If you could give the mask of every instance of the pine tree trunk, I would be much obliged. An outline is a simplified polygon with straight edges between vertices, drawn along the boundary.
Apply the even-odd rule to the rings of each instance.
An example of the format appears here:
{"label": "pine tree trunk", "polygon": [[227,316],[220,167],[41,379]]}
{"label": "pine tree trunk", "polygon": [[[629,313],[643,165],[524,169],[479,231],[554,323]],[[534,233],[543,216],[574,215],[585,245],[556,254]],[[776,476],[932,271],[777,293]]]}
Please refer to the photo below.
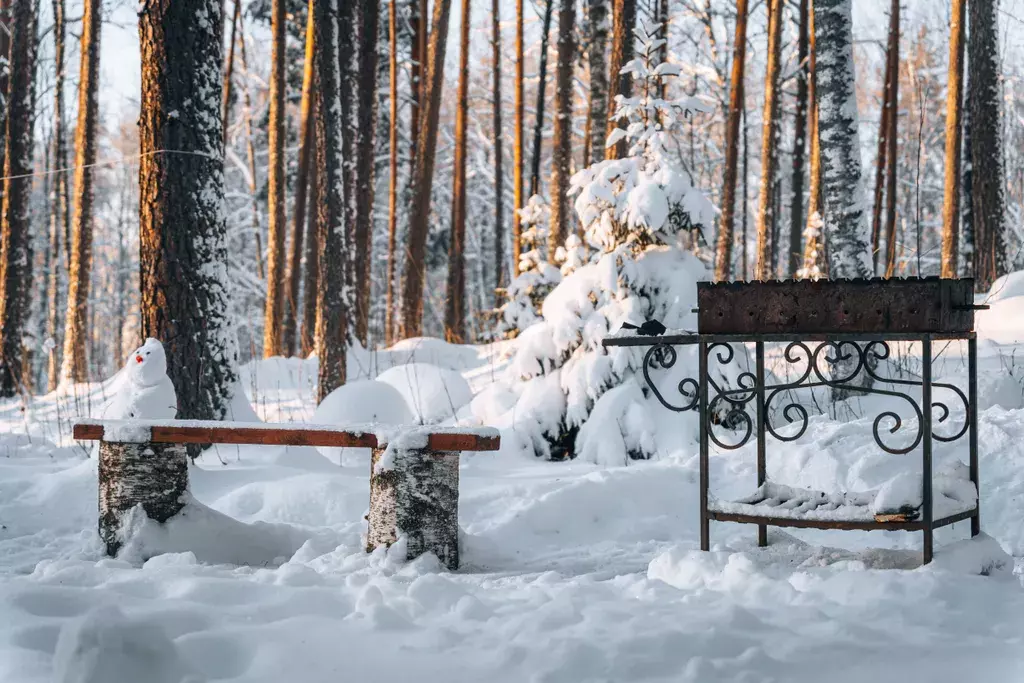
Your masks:
{"label": "pine tree trunk", "polygon": [[[502,65],[501,48],[500,0],[492,0],[492,55],[493,63],[492,74],[493,84],[492,123],[493,133],[495,222],[494,235],[495,265],[495,291],[505,284],[504,230],[503,193],[504,178],[503,169],[503,157],[501,69]],[[496,291],[494,306],[498,305]]]}
{"label": "pine tree trunk", "polygon": [[[633,31],[635,26],[637,9],[636,0],[614,0],[612,49],[609,67],[609,81],[608,104],[611,117],[616,109],[616,96],[630,97],[632,87],[632,76],[628,74],[621,74],[621,69],[633,58],[634,52],[633,44],[634,38]],[[605,157],[610,159],[626,157],[628,150],[625,140],[620,140],[614,147],[605,150]],[[609,118],[606,128],[606,138],[616,128],[625,126],[625,122]]]}
{"label": "pine tree trunk", "polygon": [[228,44],[228,53],[225,65],[225,70],[222,103],[222,115],[225,145],[227,147],[232,96],[235,48],[238,25],[241,20],[240,14],[242,0],[234,0],[234,6]]}
{"label": "pine tree trunk", "polygon": [[[223,419],[237,380],[237,342],[228,317],[227,247],[223,202],[224,192],[222,119],[220,115],[222,74],[221,7],[219,0],[185,3],[176,0],[149,0],[138,17],[141,52],[140,175],[140,268],[142,336],[161,339],[167,352],[168,374],[176,389],[179,419]],[[153,153],[167,149],[185,152],[171,155]]]}
{"label": "pine tree trunk", "polygon": [[10,80],[5,135],[6,145],[3,170],[2,218],[0,222],[0,397],[14,397],[23,387],[29,378],[23,376],[23,339],[30,306],[32,279],[32,250],[30,228],[34,139],[33,135],[37,46],[35,9],[32,0],[13,0],[11,4],[10,36]]}
{"label": "pine tree trunk", "polygon": [[948,73],[947,82],[945,168],[941,264],[941,278],[957,278],[958,272],[962,128],[962,110],[965,8],[966,0],[952,0],[950,27]]}
{"label": "pine tree trunk", "polygon": [[588,57],[590,80],[586,129],[586,138],[584,146],[584,167],[603,160],[605,156],[604,147],[609,114],[608,107],[609,84],[606,55],[608,47],[608,0],[588,0],[588,14],[587,21],[589,37]]}
{"label": "pine tree trunk", "polygon": [[568,195],[571,172],[572,148],[573,62],[576,50],[574,31],[575,15],[575,0],[562,0],[559,13],[558,58],[556,77],[555,110],[551,188],[551,212],[548,249],[548,259],[553,262],[556,249],[564,243],[569,234],[572,220],[572,203]]}
{"label": "pine tree trunk", "polygon": [[[735,34],[729,96],[729,109],[727,114],[723,190],[716,254],[715,280],[729,280],[732,270],[732,251],[733,247],[737,177],[737,168],[740,126],[743,109],[745,56],[747,12],[747,0],[737,0]],[[745,254],[746,244],[740,245]],[[746,278],[745,267],[741,277]]]}
{"label": "pine tree trunk", "polygon": [[[884,81],[877,144],[871,224],[871,243],[873,272],[877,274],[881,234],[881,225],[887,162],[889,128],[890,120],[888,113],[890,107],[891,77],[892,73],[891,60],[895,56],[887,51],[887,57],[884,75]],[[890,17],[890,32],[892,18]]]}
{"label": "pine tree trunk", "polygon": [[322,151],[323,167],[318,170],[322,174],[323,194],[318,206],[321,246],[319,272],[315,345],[319,363],[317,403],[346,381],[348,302],[345,291],[347,258],[340,258],[350,247],[346,221],[346,207],[343,184],[342,151],[347,127],[342,119],[341,70],[344,62],[340,60],[342,40],[353,35],[355,9],[350,2],[342,1],[339,12],[338,0],[316,2],[316,32],[319,112],[321,120],[317,128],[317,148]]}
{"label": "pine tree trunk", "polygon": [[[256,171],[256,157],[253,132],[251,91],[247,81],[246,87],[243,92],[246,136],[247,140],[247,158],[249,173],[249,187],[251,199],[252,215],[252,228],[254,236],[255,256],[258,277],[262,280],[265,276],[263,261],[264,255],[260,217],[259,200],[257,192]],[[242,68],[248,80],[249,73],[248,69],[245,37],[243,32],[240,42],[240,53]]]}
{"label": "pine tree trunk", "polygon": [[[62,308],[67,303],[62,299],[63,282],[61,249],[70,250],[65,236],[69,233],[69,189],[66,172],[57,172],[52,179],[50,202],[50,224],[49,244],[52,257],[47,284],[47,335],[54,343],[47,360],[47,391],[53,391],[57,388],[63,344],[63,330],[64,320]],[[57,169],[67,169],[67,155],[64,96],[65,78],[65,47],[66,21],[64,0],[53,0],[55,60],[53,155],[53,167]]]}
{"label": "pine tree trunk", "polygon": [[809,183],[807,220],[808,236],[804,244],[803,257],[803,266],[804,276],[809,277],[812,270],[817,269],[821,276],[827,277],[827,262],[825,258],[824,236],[819,228],[811,229],[815,224],[820,224],[822,207],[820,140],[818,123],[819,111],[817,92],[817,56],[815,26],[814,0],[809,0],[809,72],[808,85],[810,150],[809,161]]}
{"label": "pine tree trunk", "polygon": [[773,200],[778,166],[777,138],[779,102],[779,79],[781,64],[781,34],[783,7],[783,0],[770,0],[768,8],[769,15],[767,61],[765,82],[761,164],[762,172],[757,226],[758,240],[758,254],[755,277],[761,280],[770,280],[774,275],[772,266],[775,247],[773,237],[775,233],[776,214]]}
{"label": "pine tree trunk", "polygon": [[810,109],[808,105],[808,77],[807,64],[808,52],[809,10],[808,0],[800,0],[797,57],[800,67],[797,76],[797,106],[794,123],[794,145],[792,159],[792,169],[788,263],[787,274],[795,278],[802,262],[802,235],[804,227],[803,210],[803,196],[805,165],[805,154],[807,126]]}
{"label": "pine tree trunk", "polygon": [[311,150],[309,177],[310,209],[307,214],[305,245],[306,249],[303,297],[304,295],[301,331],[301,350],[304,358],[315,352],[315,336],[320,314],[317,303],[320,289],[320,256],[324,247],[324,238],[320,207],[325,203],[326,191],[324,187],[324,170],[326,162],[323,149],[319,141],[324,140],[323,119],[318,92],[320,80],[316,65],[319,60],[315,56],[312,110],[314,139],[316,143]]}
{"label": "pine tree trunk", "polygon": [[851,6],[850,0],[815,0],[817,67],[818,129],[821,147],[829,151],[821,156],[824,232],[828,247],[829,275],[834,278],[870,278],[872,274],[869,231],[864,210],[865,201],[861,172],[857,113],[848,105],[855,100],[854,83]]}
{"label": "pine tree trunk", "polygon": [[899,112],[899,51],[900,29],[899,19],[900,9],[900,0],[892,0],[888,51],[893,55],[890,63],[891,73],[889,79],[891,86],[890,105],[887,111],[889,118],[887,142],[886,195],[886,216],[885,223],[886,245],[886,260],[885,277],[890,278],[894,275],[896,262],[896,215],[898,159],[897,148]]}
{"label": "pine tree trunk", "polygon": [[67,310],[65,321],[64,347],[61,375],[64,381],[83,382],[88,380],[86,349],[87,327],[93,239],[93,202],[94,166],[96,159],[96,139],[98,120],[98,102],[101,14],[99,0],[86,0],[84,6],[79,85],[78,119],[75,137],[75,166],[74,199]]}
{"label": "pine tree trunk", "polygon": [[516,27],[514,105],[515,111],[514,134],[513,183],[514,203],[512,215],[512,279],[520,274],[521,239],[521,226],[519,212],[524,206],[523,190],[524,186],[524,121],[525,117],[524,104],[524,35],[523,0],[516,0]]}
{"label": "pine tree trunk", "polygon": [[428,96],[424,100],[418,142],[415,169],[412,179],[413,197],[409,220],[407,253],[402,282],[402,317],[400,337],[404,339],[419,336],[421,332],[423,305],[423,292],[425,281],[425,247],[430,218],[430,204],[441,97],[443,85],[443,71],[451,0],[435,0],[426,80]]}
{"label": "pine tree trunk", "polygon": [[398,48],[397,37],[398,31],[397,0],[389,0],[389,93],[390,115],[389,148],[389,193],[388,238],[385,322],[385,345],[390,347],[394,340],[394,328],[396,257],[398,190],[398,113],[399,109],[398,92]]}
{"label": "pine tree trunk", "polygon": [[314,32],[315,0],[310,0],[308,6],[302,94],[300,108],[300,127],[301,135],[295,191],[295,200],[292,218],[292,232],[288,255],[288,267],[284,315],[282,329],[282,351],[287,356],[295,355],[297,346],[300,284],[302,276],[303,243],[306,226],[305,216],[308,190],[311,149],[313,142],[313,120],[311,114],[311,106],[315,52]]}
{"label": "pine tree trunk", "polygon": [[540,49],[538,75],[539,80],[536,99],[535,116],[531,163],[530,190],[530,197],[540,193],[540,170],[546,98],[547,67],[550,30],[554,0],[545,0]]}
{"label": "pine tree trunk", "polygon": [[417,143],[419,139],[419,133],[426,83],[425,73],[426,69],[428,28],[429,0],[410,0],[411,8],[409,23],[411,34],[411,51],[409,109],[410,113],[410,146],[409,151],[410,173],[415,172]]}
{"label": "pine tree trunk", "polygon": [[970,0],[969,66],[971,87],[970,110],[972,131],[971,160],[974,169],[985,171],[973,173],[972,189],[975,242],[975,285],[980,292],[989,290],[994,280],[1006,272],[1005,236],[1006,232],[1004,175],[1002,141],[997,10],[995,0]]}
{"label": "pine tree trunk", "polygon": [[9,102],[10,75],[11,31],[11,18],[12,0],[0,0],[0,169],[4,169],[6,148],[6,124]]}
{"label": "pine tree trunk", "polygon": [[356,145],[355,204],[354,245],[355,249],[354,270],[355,335],[364,348],[368,346],[370,296],[371,292],[371,249],[373,228],[374,182],[375,161],[374,156],[377,122],[377,46],[379,35],[379,0],[361,0],[361,20],[358,63],[358,111],[356,120],[359,133]]}
{"label": "pine tree trunk", "polygon": [[283,305],[283,285],[286,224],[285,216],[286,184],[284,150],[286,142],[285,80],[286,0],[272,0],[271,21],[271,72],[269,88],[268,173],[268,204],[269,218],[267,268],[267,292],[265,301],[263,354],[265,358],[281,355],[283,349],[281,340]]}
{"label": "pine tree trunk", "polygon": [[445,306],[445,337],[447,342],[462,344],[465,340],[465,265],[464,252],[466,211],[466,147],[468,104],[470,0],[462,0],[462,14],[460,24],[460,57],[458,95],[457,99],[453,183],[452,215],[448,259],[448,273]]}

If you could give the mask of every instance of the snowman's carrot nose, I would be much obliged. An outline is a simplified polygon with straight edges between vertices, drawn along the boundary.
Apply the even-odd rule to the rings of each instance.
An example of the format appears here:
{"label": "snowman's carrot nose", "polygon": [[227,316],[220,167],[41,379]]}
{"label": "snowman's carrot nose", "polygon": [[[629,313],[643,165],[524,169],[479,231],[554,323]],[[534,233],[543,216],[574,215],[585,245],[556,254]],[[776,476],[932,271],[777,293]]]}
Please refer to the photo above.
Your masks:
{"label": "snowman's carrot nose", "polygon": [[141,363],[143,362],[143,358],[141,355],[137,355],[135,358],[135,359],[137,363]]}

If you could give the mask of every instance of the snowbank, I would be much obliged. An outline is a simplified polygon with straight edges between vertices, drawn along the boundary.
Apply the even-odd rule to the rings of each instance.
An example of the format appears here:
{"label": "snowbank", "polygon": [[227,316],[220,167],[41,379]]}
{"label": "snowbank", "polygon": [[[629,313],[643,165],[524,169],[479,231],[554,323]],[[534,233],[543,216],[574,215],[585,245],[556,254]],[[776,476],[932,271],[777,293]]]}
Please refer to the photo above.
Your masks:
{"label": "snowbank", "polygon": [[465,379],[457,372],[425,363],[416,362],[394,367],[382,373],[377,377],[377,381],[394,388],[404,399],[415,420],[420,423],[436,423],[451,417],[463,406],[469,403],[472,398],[472,393]]}

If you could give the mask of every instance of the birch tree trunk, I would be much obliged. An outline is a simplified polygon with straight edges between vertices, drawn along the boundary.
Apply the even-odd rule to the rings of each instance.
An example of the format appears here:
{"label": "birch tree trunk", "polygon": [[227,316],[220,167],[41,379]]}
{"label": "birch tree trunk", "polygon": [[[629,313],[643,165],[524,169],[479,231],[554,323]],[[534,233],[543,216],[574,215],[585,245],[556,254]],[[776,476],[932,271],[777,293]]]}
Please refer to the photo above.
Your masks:
{"label": "birch tree trunk", "polygon": [[[57,388],[63,344],[63,333],[64,317],[61,308],[67,305],[62,296],[64,284],[61,251],[69,252],[70,248],[67,237],[70,229],[69,210],[69,188],[66,172],[57,172],[52,180],[50,203],[50,251],[53,256],[47,282],[47,335],[54,343],[47,360],[47,391],[53,391]],[[66,29],[65,0],[53,0],[55,61],[53,155],[53,167],[59,169],[67,169],[67,154],[64,95],[65,81],[65,41]]]}
{"label": "birch tree trunk", "polygon": [[94,166],[96,159],[96,136],[97,132],[101,17],[100,0],[85,0],[84,5],[79,84],[78,119],[75,136],[75,166],[74,199],[69,274],[69,285],[61,376],[65,381],[83,382],[88,380],[86,341],[89,329],[87,325],[93,242],[93,204]]}
{"label": "birch tree trunk", "polygon": [[589,0],[587,7],[587,22],[589,37],[587,56],[589,65],[590,83],[588,98],[588,113],[586,125],[584,151],[584,167],[603,160],[605,156],[604,148],[609,114],[609,85],[606,54],[608,47],[608,0]]}
{"label": "birch tree trunk", "polygon": [[761,281],[773,278],[773,256],[776,246],[773,239],[776,214],[773,200],[778,169],[777,137],[779,102],[779,82],[781,55],[781,34],[783,7],[783,0],[770,0],[768,7],[769,16],[767,57],[762,126],[762,152],[761,161],[762,175],[759,194],[759,209],[757,225],[758,243],[758,254],[755,277]]}
{"label": "birch tree trunk", "polygon": [[[503,286],[506,281],[506,267],[504,253],[504,231],[503,192],[504,186],[503,157],[501,66],[502,66],[501,49],[500,0],[492,0],[492,57],[493,61],[492,76],[493,81],[492,86],[493,95],[492,112],[494,174],[495,216],[494,239],[495,261],[495,290]],[[494,307],[498,306],[497,292],[495,292]]]}
{"label": "birch tree trunk", "polygon": [[282,355],[281,335],[282,329],[284,258],[286,225],[285,216],[286,186],[284,148],[286,143],[285,124],[285,71],[286,13],[285,0],[272,0],[271,20],[271,70],[269,91],[268,170],[268,205],[269,217],[267,271],[267,293],[265,301],[263,354],[265,358]]}
{"label": "birch tree trunk", "polygon": [[530,187],[530,196],[540,194],[540,169],[546,98],[547,67],[550,29],[554,0],[544,0],[545,4],[542,27],[538,72],[539,83],[537,90],[531,164]]}
{"label": "birch tree trunk", "polygon": [[354,237],[354,274],[355,335],[364,348],[368,346],[369,316],[371,285],[371,247],[373,227],[373,220],[375,161],[374,156],[377,122],[377,46],[379,35],[379,0],[361,0],[361,14],[358,65],[358,112],[355,118],[358,132],[354,174],[354,204],[355,208]]}
{"label": "birch tree trunk", "polygon": [[952,0],[950,27],[946,109],[946,136],[941,268],[941,278],[955,278],[958,274],[962,128],[962,111],[965,9],[966,0]]}
{"label": "birch tree trunk", "polygon": [[572,156],[572,110],[573,88],[573,62],[576,51],[574,31],[575,15],[575,0],[562,0],[559,13],[558,54],[556,77],[555,112],[551,188],[551,214],[548,241],[548,260],[553,262],[557,248],[564,243],[569,234],[572,217],[572,203],[568,195]]}
{"label": "birch tree trunk", "polygon": [[[716,252],[715,280],[729,280],[732,270],[732,253],[734,238],[734,232],[738,155],[740,123],[743,112],[745,50],[746,44],[747,0],[737,0],[735,34],[729,95],[729,108],[727,113],[723,189],[722,201]],[[745,251],[746,247],[745,243],[740,247]],[[745,271],[741,277],[747,277]]]}
{"label": "birch tree trunk", "polygon": [[800,66],[797,75],[797,105],[794,124],[794,145],[792,159],[792,167],[790,224],[787,274],[795,278],[802,262],[802,236],[804,228],[803,207],[803,198],[807,125],[810,114],[808,103],[809,79],[807,62],[809,45],[809,0],[800,0],[797,57]]}
{"label": "birch tree trunk", "polygon": [[462,0],[462,14],[460,24],[460,55],[455,137],[455,153],[453,175],[452,215],[448,259],[448,273],[445,306],[445,338],[450,343],[463,343],[465,339],[465,261],[464,257],[466,193],[466,142],[468,106],[470,0]]}
{"label": "birch tree trunk", "polygon": [[319,365],[317,403],[346,381],[347,326],[348,312],[345,291],[345,275],[346,259],[340,257],[349,248],[343,185],[342,152],[344,145],[342,137],[346,128],[341,118],[342,110],[340,43],[343,35],[347,40],[352,34],[355,7],[343,0],[339,9],[338,0],[320,0],[316,5],[315,37],[318,77],[317,98],[321,122],[317,127],[317,149],[322,151],[323,166],[319,171],[322,175],[323,196],[317,206],[321,232],[321,239],[315,344]]}
{"label": "birch tree trunk", "polygon": [[523,174],[524,166],[524,44],[523,0],[516,0],[516,19],[515,72],[514,97],[515,118],[514,127],[513,181],[514,203],[512,217],[511,243],[512,247],[512,279],[520,274],[521,238],[521,226],[519,212],[524,206],[523,188],[524,184]]}
{"label": "birch tree trunk", "polygon": [[426,80],[428,95],[425,99],[420,125],[415,168],[412,180],[413,198],[409,220],[407,253],[402,281],[402,320],[400,335],[402,339],[419,336],[421,332],[423,305],[423,290],[425,282],[425,251],[428,228],[438,124],[443,83],[443,73],[451,0],[435,0]]}
{"label": "birch tree trunk", "polygon": [[398,44],[397,40],[398,30],[397,0],[389,0],[389,103],[390,107],[389,156],[389,199],[385,323],[385,343],[389,348],[394,342],[394,312],[395,308],[394,293],[396,266],[397,217],[398,195],[398,115],[399,111],[398,90]]}
{"label": "birch tree trunk", "polygon": [[298,339],[299,298],[302,275],[303,244],[306,225],[305,216],[308,190],[311,149],[313,142],[313,122],[311,107],[315,52],[314,21],[316,0],[308,0],[302,92],[300,108],[300,143],[292,220],[292,232],[288,255],[288,268],[282,330],[282,350],[286,356],[295,356]]}
{"label": "birch tree trunk", "polygon": [[[614,116],[616,108],[616,96],[630,97],[632,88],[632,76],[628,74],[621,74],[621,69],[634,57],[634,37],[633,32],[636,20],[636,0],[614,0],[612,49],[609,67],[609,91],[608,95],[610,116]],[[624,158],[628,151],[625,140],[620,140],[614,147],[605,150],[605,159]],[[606,138],[616,128],[625,127],[625,122],[609,118],[606,129]]]}
{"label": "birch tree trunk", "polygon": [[23,338],[29,311],[32,281],[32,250],[30,229],[34,139],[33,135],[37,46],[36,35],[36,13],[32,0],[13,0],[11,6],[9,63],[10,67],[9,93],[5,133],[6,146],[3,169],[2,218],[0,222],[0,397],[14,397],[25,385],[29,378],[23,376]]}
{"label": "birch tree trunk", "polygon": [[1005,211],[1006,205],[1002,141],[998,29],[996,0],[970,0],[969,66],[971,87],[970,110],[972,131],[971,160],[973,168],[985,172],[975,172],[972,179],[973,215],[975,238],[975,284],[979,292],[989,290],[994,280],[1006,272],[1005,223]]}
{"label": "birch tree trunk", "polygon": [[[167,353],[168,373],[178,396],[178,417],[184,419],[223,419],[237,381],[237,351],[235,334],[228,318],[227,248],[225,230],[222,119],[220,115],[222,73],[221,2],[217,0],[183,3],[178,0],[149,0],[139,15],[141,57],[140,170],[140,268],[142,337],[160,338]],[[154,153],[165,149],[184,151],[178,155]]]}
{"label": "birch tree trunk", "polygon": [[851,0],[815,0],[817,67],[818,131],[821,149],[828,151],[821,155],[824,233],[828,246],[829,276],[835,278],[870,278],[872,274],[870,250],[870,237],[865,214],[865,199],[861,174],[858,122],[855,105],[851,7]]}

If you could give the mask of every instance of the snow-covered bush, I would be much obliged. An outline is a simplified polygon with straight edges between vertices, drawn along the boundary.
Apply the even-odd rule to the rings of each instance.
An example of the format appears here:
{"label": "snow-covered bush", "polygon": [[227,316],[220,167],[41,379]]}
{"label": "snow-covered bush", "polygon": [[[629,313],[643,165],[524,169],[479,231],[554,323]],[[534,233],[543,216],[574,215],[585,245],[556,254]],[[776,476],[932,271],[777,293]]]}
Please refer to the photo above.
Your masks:
{"label": "snow-covered bush", "polygon": [[521,228],[520,245],[519,275],[514,278],[505,291],[507,300],[498,311],[499,329],[503,337],[513,338],[540,320],[540,307],[545,298],[560,281],[562,276],[558,268],[548,262],[542,252],[545,244],[550,211],[548,206],[540,196],[534,195],[528,201],[527,205],[519,210]]}
{"label": "snow-covered bush", "polygon": [[696,187],[678,155],[669,152],[672,129],[682,118],[710,110],[704,102],[695,98],[669,100],[658,97],[660,80],[678,72],[676,65],[652,63],[663,41],[655,36],[657,27],[636,30],[641,45],[640,56],[625,66],[639,85],[636,97],[617,97],[616,117],[628,125],[608,138],[609,147],[624,137],[629,143],[629,156],[598,162],[573,176],[571,183],[576,211],[585,230],[585,241],[601,251],[582,266],[575,255],[570,272],[544,300],[541,320],[520,336],[510,368],[510,381],[523,383],[515,410],[514,431],[537,456],[553,458],[577,457],[605,464],[652,457],[656,450],[649,415],[654,406],[637,376],[644,356],[644,350],[602,347],[601,340],[626,322],[637,324],[649,319],[661,320],[669,329],[695,329],[696,282],[708,276],[703,262],[677,247],[681,233],[711,224],[714,208]]}

